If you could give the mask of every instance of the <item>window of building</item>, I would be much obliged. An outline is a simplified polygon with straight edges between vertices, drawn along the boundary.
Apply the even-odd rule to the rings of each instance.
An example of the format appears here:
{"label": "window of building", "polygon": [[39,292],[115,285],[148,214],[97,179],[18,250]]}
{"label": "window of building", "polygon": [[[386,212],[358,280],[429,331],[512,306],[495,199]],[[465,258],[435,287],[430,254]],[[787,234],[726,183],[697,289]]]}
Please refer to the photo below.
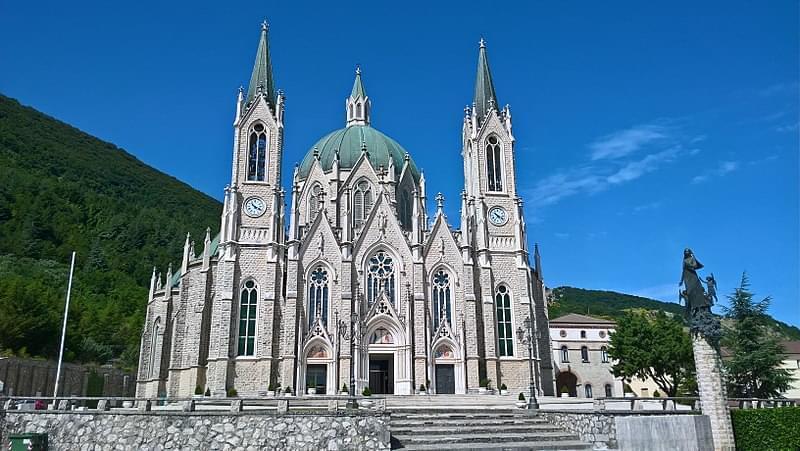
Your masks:
{"label": "window of building", "polygon": [[589,362],[589,356],[588,349],[586,346],[582,346],[584,347],[581,347],[581,354],[582,362],[587,363]]}
{"label": "window of building", "polygon": [[560,336],[563,338],[564,338],[568,335],[567,334],[566,330],[561,330],[560,332]]}
{"label": "window of building", "polygon": [[511,314],[511,297],[508,288],[504,285],[499,285],[495,295],[497,314],[498,334],[499,356],[514,356],[513,343],[513,324]]}
{"label": "window of building", "polygon": [[560,350],[561,356],[561,362],[564,363],[569,363],[569,352],[567,346],[562,346]]}
{"label": "window of building", "polygon": [[321,317],[322,323],[327,326],[328,312],[329,286],[328,283],[328,274],[326,270],[323,266],[319,265],[311,272],[309,279],[308,304],[308,310],[309,326],[316,321],[317,317]]}
{"label": "window of building", "polygon": [[149,367],[150,377],[153,378],[158,376],[156,369],[157,363],[157,356],[159,353],[159,345],[158,341],[160,332],[160,318],[156,318],[154,322],[152,330],[150,356],[150,360]]}
{"label": "window of building", "polygon": [[322,198],[322,188],[319,183],[315,183],[311,188],[308,198],[308,222],[311,223],[315,219],[317,214],[320,210]]}
{"label": "window of building", "polygon": [[586,384],[585,387],[585,397],[588,398],[592,398],[593,396],[592,386],[590,384]]}
{"label": "window of building", "polygon": [[600,332],[599,330],[599,334],[598,332],[600,338],[605,338],[606,334],[606,332],[601,330]]}
{"label": "window of building", "polygon": [[612,386],[611,384],[605,384],[605,396],[608,397],[613,397]]}
{"label": "window of building", "polygon": [[443,270],[438,270],[434,276],[433,281],[433,290],[432,294],[434,318],[433,316],[434,330],[438,330],[439,325],[442,318],[446,319],[448,323],[451,323],[451,295],[449,274]]}
{"label": "window of building", "polygon": [[487,166],[488,188],[489,191],[503,191],[501,158],[502,159],[500,144],[496,136],[492,135],[487,139],[486,146]]}
{"label": "window of building", "polygon": [[601,347],[601,361],[604,363],[609,363],[608,350],[606,346],[602,346],[604,347]]}
{"label": "window of building", "polygon": [[580,338],[583,339],[587,338],[587,335],[585,330],[581,330],[583,331],[580,331]]}
{"label": "window of building", "polygon": [[375,302],[382,291],[385,292],[391,303],[395,306],[395,271],[393,258],[384,251],[379,251],[369,259],[368,263],[367,290],[367,299],[369,307]]}
{"label": "window of building", "polygon": [[256,325],[258,291],[255,283],[252,279],[245,282],[245,283],[240,295],[239,323],[238,336],[238,356],[254,356]]}
{"label": "window of building", "polygon": [[366,180],[362,180],[357,183],[353,196],[354,196],[353,206],[354,224],[357,227],[361,227],[366,220],[371,210],[373,203],[373,193],[370,183]]}
{"label": "window of building", "polygon": [[400,211],[400,219],[402,224],[409,230],[412,226],[412,210],[410,198],[410,195],[407,189],[403,189],[401,192]]}
{"label": "window of building", "polygon": [[264,181],[265,179],[267,136],[265,128],[263,124],[257,123],[252,127],[249,139],[248,172],[247,180],[252,181]]}

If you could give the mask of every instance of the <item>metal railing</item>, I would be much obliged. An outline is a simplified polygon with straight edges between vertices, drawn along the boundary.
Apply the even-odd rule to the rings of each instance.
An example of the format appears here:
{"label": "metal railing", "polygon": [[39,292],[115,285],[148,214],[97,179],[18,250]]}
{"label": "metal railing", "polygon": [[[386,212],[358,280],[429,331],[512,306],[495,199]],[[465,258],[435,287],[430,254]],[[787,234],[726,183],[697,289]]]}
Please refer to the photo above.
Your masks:
{"label": "metal railing", "polygon": [[[584,405],[588,409],[603,411],[614,410],[641,411],[651,411],[655,410],[666,411],[674,411],[678,410],[689,411],[701,411],[700,397],[602,397],[600,398],[558,398],[546,403],[550,405],[568,404],[573,406]],[[800,406],[800,399],[776,398],[728,398],[728,407],[732,409],[752,409]],[[559,399],[563,399],[564,403],[558,403]],[[547,410],[546,406],[543,410]]]}
{"label": "metal railing", "polygon": [[[289,396],[250,398],[217,398],[201,396],[169,398],[119,397],[8,397],[0,398],[0,408],[6,411],[47,412],[57,411],[98,412],[140,413],[145,412],[161,413],[182,412],[235,413],[268,413],[285,414],[318,413],[322,412],[335,413],[353,413],[386,412],[386,398],[377,396],[314,395],[301,397]],[[347,407],[354,404],[356,409]]]}

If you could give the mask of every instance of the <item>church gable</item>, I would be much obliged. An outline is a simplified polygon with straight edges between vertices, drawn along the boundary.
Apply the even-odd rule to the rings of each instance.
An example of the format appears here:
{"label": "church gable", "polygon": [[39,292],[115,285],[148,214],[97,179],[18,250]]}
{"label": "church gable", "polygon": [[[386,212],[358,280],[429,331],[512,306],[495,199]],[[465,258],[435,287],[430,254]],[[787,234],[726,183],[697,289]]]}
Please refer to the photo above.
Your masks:
{"label": "church gable", "polygon": [[335,233],[332,229],[328,219],[327,213],[325,212],[317,216],[304,237],[302,245],[300,249],[300,258],[304,266],[320,259],[340,265],[341,261],[341,256],[339,243]]}
{"label": "church gable", "polygon": [[461,262],[461,253],[444,215],[440,212],[438,213],[432,230],[425,245],[425,251],[424,251],[426,266],[431,268],[440,262],[444,262],[455,267]]}
{"label": "church gable", "polygon": [[411,253],[403,231],[388,201],[388,194],[382,194],[378,199],[364,226],[363,231],[354,245],[354,261],[363,268],[365,260],[370,256],[366,255],[379,247],[391,248],[403,259],[403,270],[405,270],[406,262],[411,262]]}
{"label": "church gable", "polygon": [[308,227],[314,219],[320,208],[324,208],[328,207],[323,203],[329,198],[327,178],[323,172],[319,160],[315,159],[310,169],[309,176],[303,183],[298,207],[300,214],[300,222]]}

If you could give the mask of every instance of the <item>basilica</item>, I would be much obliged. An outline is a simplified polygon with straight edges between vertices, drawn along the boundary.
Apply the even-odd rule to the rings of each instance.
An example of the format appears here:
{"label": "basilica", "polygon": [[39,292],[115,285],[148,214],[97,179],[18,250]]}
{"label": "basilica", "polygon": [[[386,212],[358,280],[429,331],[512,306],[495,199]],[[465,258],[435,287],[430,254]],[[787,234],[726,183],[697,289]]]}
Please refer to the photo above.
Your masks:
{"label": "basilica", "polygon": [[208,229],[201,245],[187,236],[180,267],[153,274],[141,342],[137,384],[137,397],[183,397],[198,393],[225,396],[259,397],[276,390],[302,395],[310,392],[334,394],[345,388],[381,394],[412,395],[423,389],[430,394],[469,394],[505,385],[511,393],[527,392],[530,381],[529,358],[533,360],[534,383],[540,395],[553,395],[553,370],[541,261],[537,247],[530,251],[515,167],[515,146],[510,108],[499,104],[491,76],[485,42],[480,41],[473,102],[464,111],[461,135],[464,176],[459,225],[449,223],[443,212],[443,195],[430,196],[424,173],[405,148],[373,126],[372,103],[359,68],[344,106],[344,127],[328,133],[313,143],[290,177],[290,191],[283,190],[285,96],[274,82],[268,39],[268,26],[263,24],[248,90],[239,89],[233,126],[233,154],[230,185],[225,188],[219,235],[213,236]]}

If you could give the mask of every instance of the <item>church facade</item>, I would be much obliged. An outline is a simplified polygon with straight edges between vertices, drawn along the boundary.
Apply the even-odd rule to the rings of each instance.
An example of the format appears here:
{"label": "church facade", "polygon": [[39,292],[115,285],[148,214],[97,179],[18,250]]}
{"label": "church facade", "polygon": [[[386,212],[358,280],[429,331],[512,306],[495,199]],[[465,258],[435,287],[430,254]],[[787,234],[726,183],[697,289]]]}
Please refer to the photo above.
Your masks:
{"label": "church facade", "polygon": [[512,393],[526,391],[529,383],[528,347],[520,340],[528,317],[536,339],[532,345],[536,384],[541,394],[554,394],[547,312],[538,248],[529,253],[526,226],[515,173],[515,143],[509,106],[500,109],[490,72],[485,44],[481,40],[473,105],[465,109],[461,133],[464,176],[459,227],[452,226],[444,215],[442,194],[429,197],[426,178],[401,145],[372,126],[371,101],[357,68],[351,95],[345,100],[345,127],[318,139],[291,175],[291,192],[282,190],[283,143],[285,96],[274,85],[267,26],[263,24],[256,59],[248,89],[239,91],[234,126],[231,184],[225,188],[220,234],[213,238],[208,230],[199,253],[188,235],[180,268],[169,268],[165,278],[153,272],[140,353],[136,396],[189,396],[198,390],[222,397],[234,390],[240,396],[263,396],[278,385],[299,395],[311,387],[318,393],[337,394],[345,384],[360,394],[366,386],[374,393],[410,395],[424,385],[432,393],[474,393],[487,379],[495,389],[504,383]]}

